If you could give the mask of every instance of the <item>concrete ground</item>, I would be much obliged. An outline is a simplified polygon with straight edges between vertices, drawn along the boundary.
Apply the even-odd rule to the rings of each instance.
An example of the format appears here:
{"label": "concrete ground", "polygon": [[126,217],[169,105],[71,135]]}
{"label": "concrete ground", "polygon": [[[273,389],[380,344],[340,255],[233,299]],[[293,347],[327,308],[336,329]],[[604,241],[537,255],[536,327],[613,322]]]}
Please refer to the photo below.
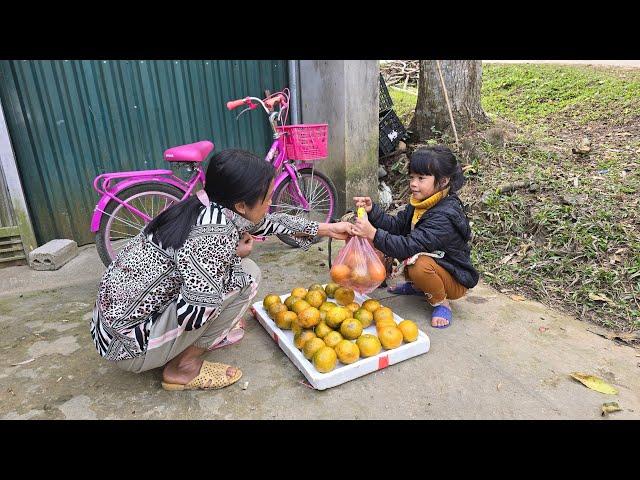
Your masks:
{"label": "concrete ground", "polygon": [[[600,419],[601,404],[615,400],[623,410],[604,419],[640,419],[640,352],[628,346],[617,344],[588,331],[596,328],[530,301],[516,302],[482,283],[465,298],[453,303],[454,323],[449,329],[435,330],[428,325],[429,312],[418,297],[394,297],[379,289],[372,294],[403,317],[414,319],[431,340],[430,352],[325,391],[315,391],[300,383],[305,379],[256,321],[250,319],[245,337],[240,343],[209,353],[209,359],[239,366],[245,374],[241,382],[220,391],[168,392],[160,389],[161,370],[133,374],[121,371],[99,357],[90,338],[88,322],[103,268],[92,245],[82,249],[80,255],[56,272],[35,272],[26,267],[10,267],[0,271],[0,418],[7,419]],[[264,280],[256,301],[270,292],[285,293],[295,287],[328,280],[326,242],[305,253],[288,247],[274,238],[256,246],[252,258],[262,267]],[[574,370],[596,375],[618,388],[619,395],[607,395],[590,390],[568,376]],[[246,380],[249,384],[245,391],[240,387]]]}

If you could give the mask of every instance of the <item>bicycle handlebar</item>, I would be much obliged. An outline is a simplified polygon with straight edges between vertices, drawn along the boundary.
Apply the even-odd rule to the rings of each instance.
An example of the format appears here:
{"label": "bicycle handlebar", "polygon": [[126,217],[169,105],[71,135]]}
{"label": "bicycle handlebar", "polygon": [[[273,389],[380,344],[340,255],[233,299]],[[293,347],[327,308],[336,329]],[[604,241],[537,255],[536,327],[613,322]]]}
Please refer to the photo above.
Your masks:
{"label": "bicycle handlebar", "polygon": [[249,97],[246,97],[246,98],[227,102],[226,107],[227,105],[228,110],[232,110],[249,102]]}
{"label": "bicycle handlebar", "polygon": [[275,104],[277,103],[286,104],[285,99],[283,95],[280,94],[272,98],[265,100],[264,103],[271,109],[273,109]]}

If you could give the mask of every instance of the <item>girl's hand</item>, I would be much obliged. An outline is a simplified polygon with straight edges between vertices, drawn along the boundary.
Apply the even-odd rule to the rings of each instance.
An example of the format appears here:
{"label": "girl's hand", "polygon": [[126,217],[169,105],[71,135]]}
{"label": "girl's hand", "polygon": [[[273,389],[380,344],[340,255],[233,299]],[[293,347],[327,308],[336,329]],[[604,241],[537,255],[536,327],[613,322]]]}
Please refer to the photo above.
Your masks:
{"label": "girl's hand", "polygon": [[339,222],[330,224],[330,229],[329,236],[332,238],[342,240],[347,240],[350,238],[352,230],[352,224],[348,222]]}
{"label": "girl's hand", "polygon": [[236,250],[236,254],[240,257],[243,258],[247,256],[251,253],[253,244],[253,237],[247,232],[245,232],[240,240],[239,244]]}
{"label": "girl's hand", "polygon": [[353,197],[353,199],[355,203],[356,209],[360,207],[363,207],[367,213],[370,213],[372,209],[372,201],[370,197]]}
{"label": "girl's hand", "polygon": [[360,237],[370,239],[368,240],[373,241],[377,230],[371,224],[366,216],[361,217],[363,218],[356,218],[355,223],[352,227],[352,234]]}
{"label": "girl's hand", "polygon": [[335,223],[319,223],[317,236],[330,237],[336,239],[342,240],[346,240],[351,237],[352,224],[348,222],[339,222]]}

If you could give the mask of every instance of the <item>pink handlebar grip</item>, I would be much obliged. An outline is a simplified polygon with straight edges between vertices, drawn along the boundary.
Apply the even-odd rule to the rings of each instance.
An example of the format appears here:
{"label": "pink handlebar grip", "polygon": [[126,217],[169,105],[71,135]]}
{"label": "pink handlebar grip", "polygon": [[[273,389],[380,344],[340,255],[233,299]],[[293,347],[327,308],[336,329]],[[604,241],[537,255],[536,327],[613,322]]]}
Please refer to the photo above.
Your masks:
{"label": "pink handlebar grip", "polygon": [[271,109],[273,109],[276,102],[284,103],[284,99],[283,95],[278,95],[274,97],[266,100],[263,102]]}
{"label": "pink handlebar grip", "polygon": [[226,105],[229,110],[232,110],[246,103],[246,99],[238,99],[240,100],[229,101]]}

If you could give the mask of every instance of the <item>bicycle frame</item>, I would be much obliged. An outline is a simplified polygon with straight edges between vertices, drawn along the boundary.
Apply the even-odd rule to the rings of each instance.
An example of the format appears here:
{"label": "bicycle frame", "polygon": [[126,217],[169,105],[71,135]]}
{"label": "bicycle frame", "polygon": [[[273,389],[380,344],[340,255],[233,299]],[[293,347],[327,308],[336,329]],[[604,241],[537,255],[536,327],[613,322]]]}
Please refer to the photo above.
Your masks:
{"label": "bicycle frame", "polygon": [[[197,174],[192,177],[189,181],[185,181],[175,175],[173,171],[164,169],[110,173],[101,174],[94,179],[93,186],[96,191],[102,195],[94,210],[94,212],[91,222],[91,230],[94,234],[99,230],[102,216],[108,202],[112,200],[123,206],[135,215],[143,219],[148,223],[151,219],[149,216],[132,206],[120,200],[117,196],[120,192],[134,185],[151,181],[163,182],[176,187],[184,192],[183,197],[179,199],[181,201],[189,197],[193,191],[197,183],[201,182],[204,186],[205,176],[202,166],[198,165],[195,169],[197,170]],[[121,181],[114,185],[109,184],[116,179],[127,179]],[[99,181],[102,181],[102,186],[98,186]]]}

